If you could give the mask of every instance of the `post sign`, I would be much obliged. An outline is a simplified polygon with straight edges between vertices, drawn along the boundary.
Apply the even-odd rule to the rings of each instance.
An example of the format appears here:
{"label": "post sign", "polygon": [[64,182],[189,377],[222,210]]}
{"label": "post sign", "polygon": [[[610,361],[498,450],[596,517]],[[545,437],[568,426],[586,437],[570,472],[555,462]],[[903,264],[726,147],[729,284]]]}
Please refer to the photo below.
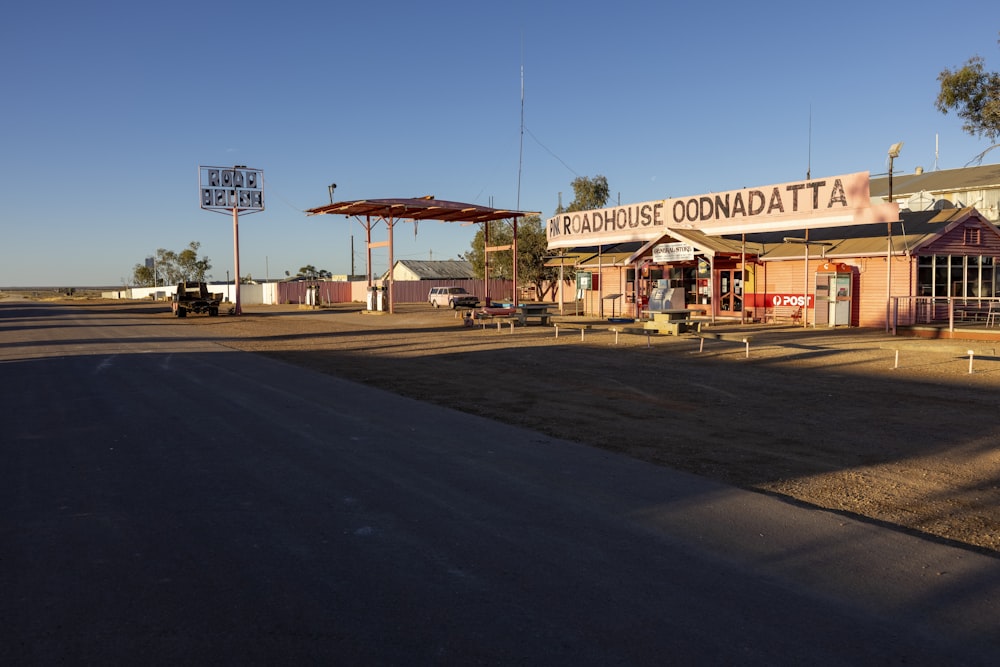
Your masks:
{"label": "post sign", "polygon": [[200,171],[200,192],[201,208],[209,210],[222,211],[236,210],[250,212],[257,212],[264,210],[263,187],[263,171],[242,166],[230,167],[211,167],[201,166]]}

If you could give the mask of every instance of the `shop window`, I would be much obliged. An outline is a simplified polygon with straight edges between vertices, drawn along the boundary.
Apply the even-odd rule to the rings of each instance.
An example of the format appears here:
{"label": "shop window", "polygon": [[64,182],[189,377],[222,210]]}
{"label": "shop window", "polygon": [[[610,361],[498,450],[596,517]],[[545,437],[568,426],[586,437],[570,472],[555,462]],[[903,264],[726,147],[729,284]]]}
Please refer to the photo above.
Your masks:
{"label": "shop window", "polygon": [[960,297],[965,295],[964,287],[965,283],[963,273],[962,257],[951,257],[951,270],[949,274],[949,279],[952,285],[952,289],[947,295]]}
{"label": "shop window", "polygon": [[933,257],[927,256],[923,256],[919,258],[918,269],[918,294],[921,296],[933,296],[934,275]]}
{"label": "shop window", "polygon": [[948,296],[972,298],[986,298],[998,295],[998,271],[1000,267],[993,257],[979,256],[955,256],[940,255],[918,257],[917,284],[917,294],[924,296]]}
{"label": "shop window", "polygon": [[986,297],[993,297],[997,295],[997,267],[993,257],[981,257],[981,296]]}

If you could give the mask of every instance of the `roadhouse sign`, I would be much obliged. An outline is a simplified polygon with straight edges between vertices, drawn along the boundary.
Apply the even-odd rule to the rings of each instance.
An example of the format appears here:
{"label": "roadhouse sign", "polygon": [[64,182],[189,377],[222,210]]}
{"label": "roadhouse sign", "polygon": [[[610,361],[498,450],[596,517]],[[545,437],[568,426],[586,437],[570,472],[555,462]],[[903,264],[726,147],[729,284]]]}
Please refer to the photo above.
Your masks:
{"label": "roadhouse sign", "polygon": [[236,209],[240,210],[259,211],[264,210],[263,191],[263,170],[247,168],[243,166],[231,167],[202,167],[200,169],[200,190],[201,208],[215,210],[222,209],[229,210]]}
{"label": "roadhouse sign", "polygon": [[712,235],[789,230],[896,221],[900,209],[896,203],[871,204],[868,171],[851,174],[703,195],[670,199],[596,210],[563,213],[547,220],[546,230],[549,248],[584,246],[635,241],[652,241],[664,235],[670,228],[696,230]]}

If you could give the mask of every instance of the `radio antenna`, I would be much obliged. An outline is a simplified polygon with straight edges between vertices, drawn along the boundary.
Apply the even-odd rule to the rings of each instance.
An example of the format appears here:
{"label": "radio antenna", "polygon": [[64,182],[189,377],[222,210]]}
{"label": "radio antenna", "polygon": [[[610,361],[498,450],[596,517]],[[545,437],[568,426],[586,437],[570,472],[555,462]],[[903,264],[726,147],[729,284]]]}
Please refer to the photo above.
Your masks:
{"label": "radio antenna", "polygon": [[806,179],[809,180],[811,179],[811,138],[812,120],[812,116],[811,103],[809,106],[808,138],[807,161],[807,172]]}
{"label": "radio antenna", "polygon": [[524,57],[523,53],[524,47],[523,34],[522,32],[521,45],[520,85],[520,125],[519,148],[519,159],[517,185],[516,210],[520,210],[520,201],[521,179],[523,159],[524,114]]}

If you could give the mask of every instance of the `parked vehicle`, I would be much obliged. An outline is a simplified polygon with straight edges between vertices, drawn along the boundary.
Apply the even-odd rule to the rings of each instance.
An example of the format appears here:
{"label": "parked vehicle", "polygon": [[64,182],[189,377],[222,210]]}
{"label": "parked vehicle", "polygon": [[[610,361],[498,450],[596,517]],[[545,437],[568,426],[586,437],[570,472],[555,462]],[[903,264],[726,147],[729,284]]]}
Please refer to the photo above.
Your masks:
{"label": "parked vehicle", "polygon": [[219,313],[219,305],[223,294],[210,294],[205,282],[182,282],[178,284],[171,304],[173,313],[177,317],[186,317],[188,312],[207,314],[216,317]]}
{"label": "parked vehicle", "polygon": [[431,288],[428,297],[428,302],[435,308],[446,306],[453,309],[460,308],[474,308],[478,306],[479,302],[478,297],[467,292],[464,288],[452,286],[450,287],[437,287]]}

